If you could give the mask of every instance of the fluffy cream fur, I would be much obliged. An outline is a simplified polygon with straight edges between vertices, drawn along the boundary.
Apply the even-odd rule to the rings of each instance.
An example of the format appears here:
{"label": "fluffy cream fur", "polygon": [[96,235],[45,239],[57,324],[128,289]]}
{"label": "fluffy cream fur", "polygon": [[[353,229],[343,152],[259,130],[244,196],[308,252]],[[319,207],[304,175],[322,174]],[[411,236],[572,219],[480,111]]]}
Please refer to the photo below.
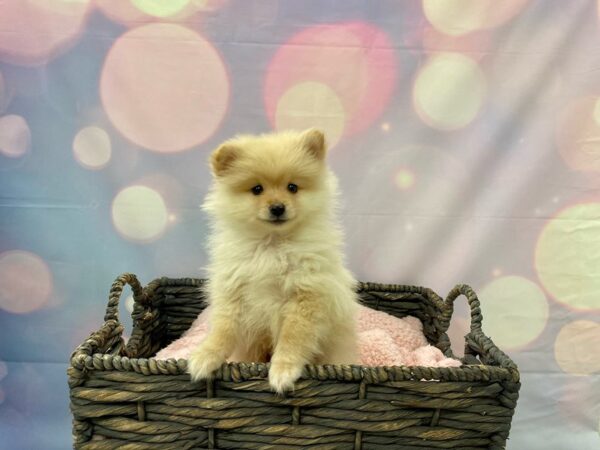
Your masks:
{"label": "fluffy cream fur", "polygon": [[[275,391],[281,393],[291,389],[307,363],[349,364],[357,362],[355,281],[343,264],[341,232],[335,222],[337,181],[325,164],[325,145],[323,133],[313,129],[302,133],[292,132],[237,137],[224,143],[210,156],[214,182],[203,206],[213,219],[213,231],[210,241],[210,257],[208,294],[212,309],[210,333],[189,358],[189,370],[193,380],[208,378],[226,359],[249,362],[270,362],[269,381]],[[274,221],[268,207],[277,203],[285,205],[284,221]],[[264,190],[258,195],[253,194],[252,188],[260,184]],[[299,186],[296,194],[287,187],[291,182]]]}

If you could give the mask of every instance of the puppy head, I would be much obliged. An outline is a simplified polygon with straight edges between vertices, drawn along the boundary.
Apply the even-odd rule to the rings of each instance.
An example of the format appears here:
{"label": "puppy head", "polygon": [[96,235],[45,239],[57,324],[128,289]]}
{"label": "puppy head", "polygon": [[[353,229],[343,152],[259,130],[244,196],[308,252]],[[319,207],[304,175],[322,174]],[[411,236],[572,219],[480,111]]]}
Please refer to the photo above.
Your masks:
{"label": "puppy head", "polygon": [[288,230],[297,225],[327,212],[329,195],[328,182],[328,172],[325,162],[326,147],[323,133],[315,129],[310,129],[304,132],[289,132],[266,134],[258,136],[240,136],[225,142],[211,154],[210,162],[215,181],[213,188],[205,204],[205,209],[217,217],[260,231]]}

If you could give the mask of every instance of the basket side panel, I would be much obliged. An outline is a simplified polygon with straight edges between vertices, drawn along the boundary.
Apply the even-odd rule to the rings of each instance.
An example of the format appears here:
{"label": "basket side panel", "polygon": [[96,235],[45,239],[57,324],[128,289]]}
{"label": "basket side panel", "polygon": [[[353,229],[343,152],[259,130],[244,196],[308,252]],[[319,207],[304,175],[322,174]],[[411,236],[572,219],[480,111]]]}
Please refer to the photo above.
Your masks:
{"label": "basket side panel", "polygon": [[500,449],[505,447],[518,394],[519,384],[504,382],[459,382],[407,380],[372,384],[331,380],[301,379],[286,397],[274,395],[265,376],[243,381],[225,381],[219,378],[207,383],[190,383],[187,375],[147,375],[126,371],[92,371],[85,382],[71,389],[71,406],[74,417],[74,431],[79,435],[74,446],[79,449],[157,448],[210,448],[233,449],[290,448],[316,447],[325,449],[442,448],[467,449]]}
{"label": "basket side panel", "polygon": [[320,408],[332,404],[342,404],[356,399],[359,394],[359,382],[322,381],[311,379],[303,379],[297,382],[293,391],[286,394],[285,398],[275,395],[266,379],[258,379],[244,382],[215,381],[214,390],[215,400],[230,402],[231,412],[246,410],[244,422],[238,422],[236,427],[227,427],[222,423],[214,429],[215,447],[225,449],[253,449],[272,448],[291,449],[308,448],[353,450],[355,446],[357,432],[348,421],[335,424],[321,420],[316,420],[306,412],[311,408]]}
{"label": "basket side panel", "polygon": [[137,358],[149,358],[178,338],[188,329],[199,314],[207,305],[203,289],[204,281],[196,279],[176,279],[162,278],[153,281],[144,289],[145,297],[145,304],[134,309],[133,316],[134,322],[133,331],[127,347],[128,351],[127,356]]}
{"label": "basket side panel", "polygon": [[183,333],[189,329],[192,323],[207,306],[203,280],[184,280],[178,284],[176,280],[170,280],[171,282],[163,285],[157,290],[155,303],[160,312],[161,321],[160,322],[161,332],[164,333],[163,338],[163,347],[180,337]]}
{"label": "basket side panel", "polygon": [[420,320],[423,324],[423,331],[429,342],[433,345],[437,344],[442,334],[440,321],[442,304],[438,296],[431,291],[408,286],[394,286],[390,288],[385,285],[380,285],[369,283],[365,289],[359,291],[359,299],[362,304],[368,307],[387,313],[396,317],[414,316]]}
{"label": "basket side panel", "polygon": [[133,372],[105,371],[93,371],[82,385],[71,388],[71,408],[74,420],[75,449],[117,449],[129,444],[133,448],[182,449],[207,447],[208,431],[201,426],[202,422],[195,411],[194,399],[206,399],[206,384],[191,384],[187,376],[161,375],[145,375]]}
{"label": "basket side panel", "polygon": [[[366,398],[372,402],[380,402],[381,413],[390,417],[403,417],[407,425],[377,432],[371,430],[363,434],[363,449],[382,449],[393,444],[397,448],[418,448],[477,449],[504,448],[506,443],[517,398],[510,394],[510,389],[516,387],[501,383],[479,382],[437,382],[407,381],[405,382],[392,382],[368,386]],[[407,424],[412,418],[413,424]]]}

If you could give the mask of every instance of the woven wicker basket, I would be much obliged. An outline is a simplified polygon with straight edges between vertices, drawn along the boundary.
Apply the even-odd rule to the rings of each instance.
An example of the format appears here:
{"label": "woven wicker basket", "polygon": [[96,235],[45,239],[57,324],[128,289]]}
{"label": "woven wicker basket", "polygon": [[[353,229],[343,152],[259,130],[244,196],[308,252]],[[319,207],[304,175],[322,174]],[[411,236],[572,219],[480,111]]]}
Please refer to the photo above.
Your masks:
{"label": "woven wicker basket", "polygon": [[[445,302],[431,290],[419,287],[360,283],[358,291],[363,304],[396,316],[413,315],[422,320],[427,339],[449,356],[453,356],[446,332],[452,315],[454,299],[465,295],[471,308],[471,331],[466,337],[464,365],[457,368],[337,366],[307,366],[294,391],[283,398],[271,393],[267,380],[268,364],[225,363],[211,382],[190,383],[186,360],[156,360],[152,356],[183,333],[206,305],[203,290],[203,280],[160,278],[142,288],[134,275],[124,273],[112,285],[104,325],[73,352],[68,370],[73,425],[74,447],[78,449],[298,449],[302,448],[329,449],[504,449],[520,388],[518,367],[481,331],[482,318],[477,297],[468,286],[460,285],[451,291]],[[127,344],[122,337],[123,328],[118,319],[118,303],[125,284],[132,286],[135,302],[133,311],[134,329]]]}

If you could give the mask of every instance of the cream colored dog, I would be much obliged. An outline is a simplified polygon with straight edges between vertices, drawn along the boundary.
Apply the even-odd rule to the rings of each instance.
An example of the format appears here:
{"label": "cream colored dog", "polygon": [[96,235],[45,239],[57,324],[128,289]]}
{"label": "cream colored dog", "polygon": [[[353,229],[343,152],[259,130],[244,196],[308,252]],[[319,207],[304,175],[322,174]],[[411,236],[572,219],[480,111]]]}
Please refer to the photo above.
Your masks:
{"label": "cream colored dog", "polygon": [[214,228],[210,243],[210,257],[208,294],[211,310],[209,334],[189,358],[189,371],[193,380],[207,379],[225,360],[251,362],[271,362],[269,373],[270,385],[278,394],[291,389],[307,363],[351,364],[356,362],[355,314],[356,310],[355,281],[343,264],[341,233],[334,220],[337,181],[325,164],[326,147],[323,132],[312,129],[302,133],[288,132],[255,136],[240,136],[225,142],[211,156],[211,166],[215,181],[203,207],[214,219]]}

